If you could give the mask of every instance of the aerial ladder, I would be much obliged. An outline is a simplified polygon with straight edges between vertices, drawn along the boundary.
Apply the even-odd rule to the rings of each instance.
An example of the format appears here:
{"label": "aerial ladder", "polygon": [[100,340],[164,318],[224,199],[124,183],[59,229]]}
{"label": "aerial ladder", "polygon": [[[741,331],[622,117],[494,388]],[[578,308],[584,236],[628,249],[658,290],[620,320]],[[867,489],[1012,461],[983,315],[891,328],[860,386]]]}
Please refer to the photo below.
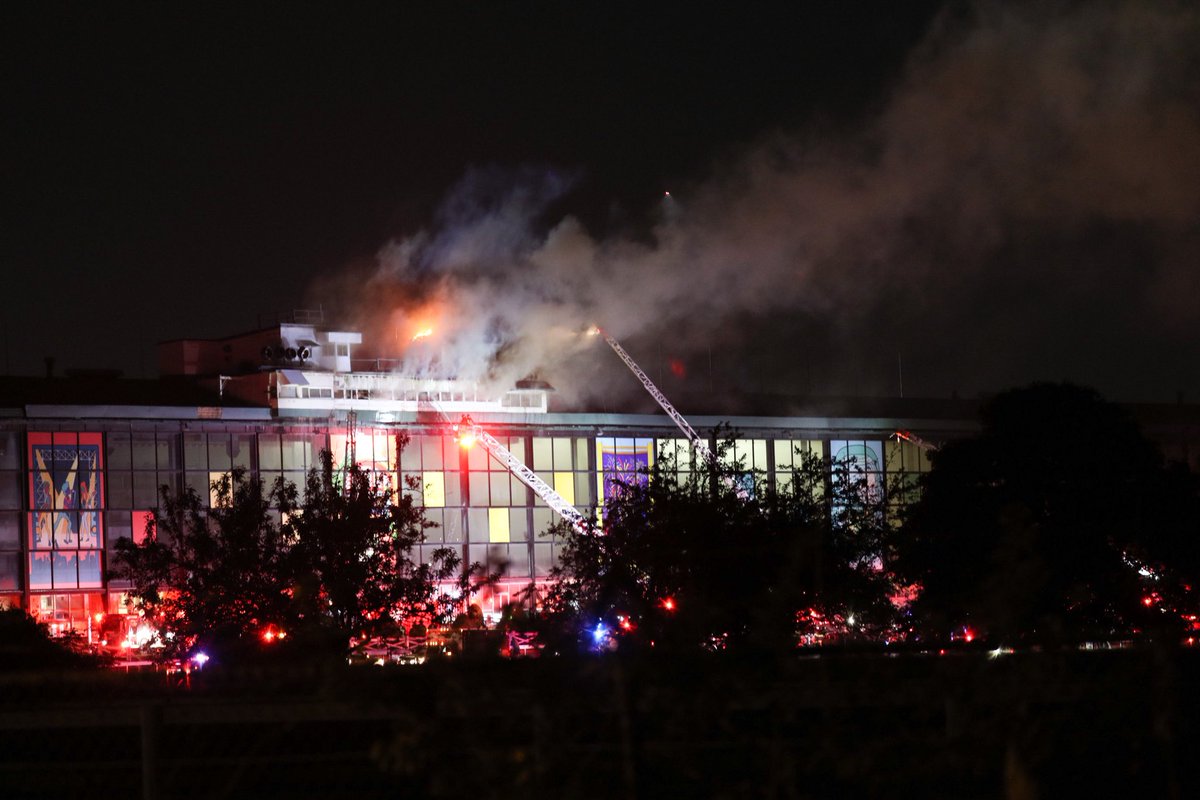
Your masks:
{"label": "aerial ladder", "polygon": [[892,435],[898,440],[902,440],[907,441],[915,445],[922,450],[927,452],[938,450],[938,445],[934,444],[907,430],[898,430]]}
{"label": "aerial ladder", "polygon": [[[468,447],[477,442],[528,486],[551,508],[581,533],[587,533],[593,530],[587,519],[571,504],[488,433],[466,415],[455,425],[436,404],[432,404],[434,409],[445,422],[451,425],[459,442]],[[716,456],[712,450],[635,361],[614,338],[598,326],[593,326],[588,333],[601,336],[632,372],[677,426],[706,465],[715,468],[717,464]],[[732,483],[727,476],[726,483]]]}
{"label": "aerial ladder", "polygon": [[709,466],[716,466],[716,457],[706,441],[701,438],[687,421],[675,408],[648,376],[616,340],[601,328],[594,326],[589,332],[594,335],[600,335],[634,374],[649,393],[658,403],[683,433],[697,453]]}
{"label": "aerial ladder", "polygon": [[527,466],[518,459],[494,437],[473,421],[469,415],[464,415],[458,423],[454,423],[436,403],[430,402],[430,406],[453,431],[455,439],[464,447],[468,448],[476,443],[482,445],[487,452],[503,464],[542,499],[549,507],[581,533],[594,532],[586,517]]}
{"label": "aerial ladder", "polygon": [[457,440],[464,446],[468,447],[475,443],[481,444],[487,452],[503,464],[542,499],[554,511],[573,526],[580,533],[593,532],[588,520],[579,511],[533,471],[518,459],[494,437],[465,415],[458,424],[453,425]]}

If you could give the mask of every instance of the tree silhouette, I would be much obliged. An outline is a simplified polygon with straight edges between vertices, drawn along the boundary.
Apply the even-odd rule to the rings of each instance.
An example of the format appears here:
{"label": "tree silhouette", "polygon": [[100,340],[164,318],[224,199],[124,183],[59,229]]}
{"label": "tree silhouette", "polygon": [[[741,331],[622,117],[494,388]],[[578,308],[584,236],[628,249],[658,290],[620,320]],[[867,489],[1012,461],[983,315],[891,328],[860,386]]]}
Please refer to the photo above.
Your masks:
{"label": "tree silhouette", "polygon": [[[295,494],[283,498],[284,530],[291,544],[289,555],[292,574],[296,575],[295,610],[304,620],[328,623],[343,636],[358,635],[403,619],[440,620],[450,611],[453,601],[443,587],[458,573],[461,560],[454,548],[437,548],[424,564],[413,557],[413,548],[425,540],[425,530],[432,526],[411,491],[399,495],[370,473],[353,464],[343,475],[335,475],[330,453],[322,452],[320,466],[307,473],[303,502],[296,501]],[[419,488],[415,478],[407,478],[409,490]]]}
{"label": "tree silhouette", "polygon": [[591,644],[608,642],[607,631],[635,646],[663,648],[778,649],[796,646],[798,612],[818,610],[818,616],[837,614],[843,619],[855,610],[857,624],[882,631],[889,623],[888,582],[878,559],[884,523],[881,498],[871,494],[852,464],[842,465],[842,480],[827,484],[828,462],[810,457],[802,460],[788,489],[778,492],[760,474],[751,481],[739,464],[678,473],[671,454],[662,454],[647,479],[621,481],[603,508],[603,524],[581,532],[561,522],[550,531],[565,541],[546,605],[557,630]]}
{"label": "tree silhouette", "polygon": [[1037,384],[1000,394],[985,407],[979,435],[948,444],[932,456],[921,499],[910,508],[897,548],[896,570],[924,587],[914,609],[928,637],[940,638],[967,627],[998,641],[1056,641],[1136,636],[1163,627],[1177,634],[1182,628],[1182,606],[1188,602],[1177,569],[1195,567],[1179,557],[1196,538],[1195,482],[1165,467],[1156,446],[1143,435],[1125,411],[1089,389],[1065,384]]}
{"label": "tree silhouette", "polygon": [[166,652],[170,655],[186,652],[200,640],[224,642],[253,637],[265,626],[290,624],[292,576],[289,567],[287,542],[271,511],[295,491],[280,481],[267,493],[261,480],[249,477],[244,470],[236,470],[210,485],[215,505],[211,509],[191,486],[177,493],[164,486],[161,490],[161,505],[149,523],[145,541],[139,545],[124,537],[118,541],[112,576],[132,581],[131,594],[162,634]]}
{"label": "tree silhouette", "polygon": [[427,622],[446,616],[453,602],[443,586],[457,573],[460,559],[452,548],[438,548],[425,564],[414,559],[414,547],[424,540],[429,523],[410,493],[400,496],[370,473],[355,465],[335,474],[329,452],[321,452],[320,465],[307,473],[302,499],[296,485],[279,479],[268,493],[261,482],[238,469],[212,484],[213,508],[190,487],[179,493],[163,486],[160,504],[140,545],[126,538],[119,540],[112,576],[132,581],[131,595],[159,630],[168,656],[187,652],[199,644],[216,643],[228,652],[266,640],[278,643],[278,631],[311,645],[344,651],[350,638],[412,617]]}

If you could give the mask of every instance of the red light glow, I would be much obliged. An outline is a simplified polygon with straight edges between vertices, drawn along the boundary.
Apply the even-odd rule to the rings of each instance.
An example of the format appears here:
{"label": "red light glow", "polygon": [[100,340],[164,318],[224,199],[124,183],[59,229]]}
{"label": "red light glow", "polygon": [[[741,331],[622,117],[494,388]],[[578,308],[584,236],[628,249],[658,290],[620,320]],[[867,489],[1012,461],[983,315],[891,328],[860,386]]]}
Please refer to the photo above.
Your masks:
{"label": "red light glow", "polygon": [[676,608],[675,600],[671,597],[666,597],[661,601],[661,605],[663,609],[669,612],[673,612]]}

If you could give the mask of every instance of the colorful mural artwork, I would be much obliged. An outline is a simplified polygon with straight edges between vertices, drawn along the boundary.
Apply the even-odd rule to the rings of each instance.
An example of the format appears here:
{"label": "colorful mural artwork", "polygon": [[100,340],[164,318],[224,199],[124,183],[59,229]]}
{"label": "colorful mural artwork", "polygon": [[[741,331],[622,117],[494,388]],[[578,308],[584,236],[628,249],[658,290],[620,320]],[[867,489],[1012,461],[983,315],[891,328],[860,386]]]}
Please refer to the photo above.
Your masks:
{"label": "colorful mural artwork", "polygon": [[600,474],[602,498],[606,500],[618,495],[623,486],[636,485],[644,485],[648,480],[648,470],[652,463],[653,440],[633,439],[597,439],[598,463],[600,467]]}
{"label": "colorful mural artwork", "polygon": [[862,501],[867,502],[876,502],[883,497],[883,462],[881,454],[881,443],[876,441],[844,441],[834,440],[829,443],[834,465],[844,465],[849,469],[843,478],[835,470],[834,483],[847,478],[856,482],[862,482],[858,490],[863,493]]}
{"label": "colorful mural artwork", "polygon": [[28,434],[28,461],[30,468],[30,588],[78,588],[100,584],[100,563],[99,550],[103,541],[101,510],[103,506],[103,441],[100,433],[32,433]]}

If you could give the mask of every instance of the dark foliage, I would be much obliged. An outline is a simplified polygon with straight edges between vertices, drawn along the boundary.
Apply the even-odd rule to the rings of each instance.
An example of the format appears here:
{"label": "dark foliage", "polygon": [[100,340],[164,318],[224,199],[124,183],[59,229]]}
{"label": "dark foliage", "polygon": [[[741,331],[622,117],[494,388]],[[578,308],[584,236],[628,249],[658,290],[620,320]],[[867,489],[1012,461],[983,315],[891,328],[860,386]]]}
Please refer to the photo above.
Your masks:
{"label": "dark foliage", "polygon": [[883,526],[882,500],[868,492],[854,465],[841,465],[831,488],[826,482],[827,466],[818,459],[805,459],[787,491],[774,491],[761,479],[752,485],[742,469],[721,467],[678,473],[673,458],[663,453],[652,473],[620,484],[618,495],[605,503],[602,523],[583,533],[563,523],[551,531],[565,542],[547,605],[555,631],[568,640],[579,638],[585,645],[608,645],[604,630],[612,630],[622,646],[667,649],[789,649],[797,644],[797,610],[815,608],[844,617],[854,610],[859,625],[886,627],[890,616],[886,577],[878,569]]}
{"label": "dark foliage", "polygon": [[439,585],[459,572],[460,559],[454,548],[438,548],[426,564],[413,560],[413,548],[425,540],[425,530],[432,526],[413,495],[418,487],[415,479],[409,479],[409,491],[397,495],[393,490],[381,486],[369,473],[355,467],[335,477],[330,454],[321,453],[321,468],[309,471],[302,503],[293,495],[281,497],[281,509],[288,521],[283,526],[290,544],[289,557],[291,572],[295,575],[294,612],[304,619],[323,619],[347,636],[363,633],[403,618],[441,619],[448,611],[452,600],[440,592]]}
{"label": "dark foliage", "polygon": [[903,576],[924,586],[915,609],[928,637],[941,638],[967,625],[999,642],[1128,638],[1156,630],[1175,635],[1184,629],[1181,617],[1189,599],[1179,571],[1195,573],[1197,493],[1194,481],[1184,472],[1164,466],[1160,453],[1119,406],[1104,401],[1095,391],[1070,385],[1039,384],[998,395],[985,409],[982,430],[976,437],[948,444],[934,455],[921,499],[908,512],[895,566]]}
{"label": "dark foliage", "polygon": [[250,478],[240,469],[211,484],[215,506],[211,509],[191,486],[179,493],[162,486],[161,504],[148,527],[145,542],[137,545],[127,539],[118,540],[113,576],[132,581],[131,595],[164,636],[165,652],[171,656],[189,649],[199,640],[223,642],[252,638],[266,625],[284,626],[290,622],[291,574],[287,543],[271,509],[296,491],[281,481],[268,493],[260,480]]}
{"label": "dark foliage", "polygon": [[321,453],[321,466],[308,473],[302,499],[296,486],[280,479],[268,493],[261,482],[238,470],[211,485],[215,504],[211,509],[192,488],[176,493],[163,486],[161,504],[142,544],[120,539],[112,575],[132,581],[131,595],[163,635],[166,655],[182,654],[198,644],[218,643],[224,653],[253,654],[263,633],[270,633],[272,645],[280,644],[274,633],[283,630],[293,643],[318,651],[344,651],[349,638],[412,616],[428,621],[446,614],[449,600],[439,593],[438,585],[457,571],[460,562],[453,550],[439,550],[430,564],[414,563],[412,551],[430,525],[409,493],[399,496],[356,466],[336,474],[329,453]]}
{"label": "dark foliage", "polygon": [[105,662],[102,658],[88,652],[82,637],[69,635],[57,637],[51,636],[46,626],[39,623],[25,611],[14,608],[0,609],[0,671],[25,671],[47,669],[62,669],[99,666]]}

